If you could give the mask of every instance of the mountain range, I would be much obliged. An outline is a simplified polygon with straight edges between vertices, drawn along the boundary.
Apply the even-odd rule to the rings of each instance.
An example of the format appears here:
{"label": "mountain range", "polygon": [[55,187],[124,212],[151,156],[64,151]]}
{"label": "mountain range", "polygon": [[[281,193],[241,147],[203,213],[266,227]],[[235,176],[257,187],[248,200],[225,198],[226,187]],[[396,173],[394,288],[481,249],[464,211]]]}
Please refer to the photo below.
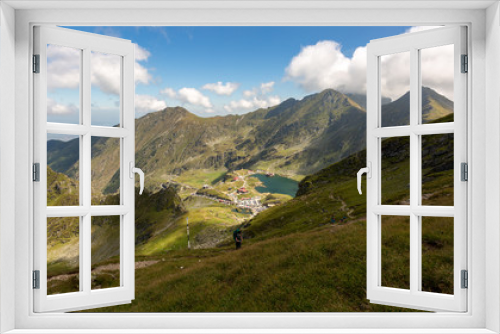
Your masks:
{"label": "mountain range", "polygon": [[[366,111],[360,104],[367,99],[359,95],[348,96],[332,89],[327,89],[319,93],[306,96],[301,100],[289,99],[274,107],[256,110],[243,115],[230,115],[205,118],[194,115],[182,107],[172,107],[148,114],[136,120],[136,165],[146,172],[146,184],[149,188],[158,190],[162,183],[172,175],[180,175],[191,170],[234,170],[243,168],[268,171],[291,175],[309,175],[363,149],[366,141]],[[92,191],[109,194],[117,192],[119,185],[119,140],[111,138],[92,138]],[[65,142],[53,140],[48,141],[48,164],[53,170],[74,177],[78,174],[78,139]],[[453,113],[453,102],[429,88],[423,88],[422,99],[424,121],[430,121]],[[395,101],[382,100],[382,126],[407,124],[409,115],[409,92]]]}

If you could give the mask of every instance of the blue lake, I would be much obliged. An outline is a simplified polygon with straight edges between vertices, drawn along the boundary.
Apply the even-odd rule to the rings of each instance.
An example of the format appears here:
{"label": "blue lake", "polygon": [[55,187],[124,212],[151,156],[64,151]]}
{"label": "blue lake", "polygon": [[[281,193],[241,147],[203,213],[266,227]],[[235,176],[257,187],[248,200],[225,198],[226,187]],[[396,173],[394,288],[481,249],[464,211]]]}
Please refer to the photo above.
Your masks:
{"label": "blue lake", "polygon": [[284,177],[277,175],[272,177],[268,177],[263,174],[254,174],[252,177],[259,179],[263,184],[263,186],[258,186],[254,188],[261,193],[274,193],[290,195],[290,196],[295,197],[296,193],[298,189],[298,182],[294,180]]}

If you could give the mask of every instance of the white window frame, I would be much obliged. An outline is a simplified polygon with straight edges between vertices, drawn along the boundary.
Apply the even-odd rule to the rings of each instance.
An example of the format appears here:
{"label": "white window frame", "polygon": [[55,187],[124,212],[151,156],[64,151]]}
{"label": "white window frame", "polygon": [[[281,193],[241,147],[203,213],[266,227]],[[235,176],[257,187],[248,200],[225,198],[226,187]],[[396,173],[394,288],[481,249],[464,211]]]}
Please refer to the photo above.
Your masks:
{"label": "white window frame", "polygon": [[[33,183],[34,205],[33,227],[34,233],[34,270],[39,270],[39,289],[34,289],[34,312],[72,311],[128,303],[135,297],[135,254],[135,193],[132,169],[135,163],[135,146],[134,67],[135,61],[134,46],[130,41],[121,39],[57,27],[37,26],[34,29],[34,53],[39,55],[40,66],[39,73],[33,74],[34,92],[34,162],[39,164],[40,181]],[[47,121],[47,48],[49,44],[75,48],[80,51],[80,115],[78,124],[53,123]],[[48,217],[75,217],[79,219],[79,291],[61,294],[47,295],[47,221]],[[76,135],[79,139],[79,174],[79,206],[47,206],[47,133],[56,134]],[[93,126],[91,119],[91,52],[98,52],[115,55],[120,58],[120,96],[119,127]],[[98,216],[120,216],[119,234],[120,256],[120,287],[92,290],[91,283],[91,218]],[[91,140],[92,136],[114,138],[119,139],[120,205],[91,205]]]}
{"label": "white window frame", "polygon": [[[162,9],[125,9],[103,10],[95,7],[106,6],[106,1],[80,3],[73,5],[81,9],[41,10],[44,6],[71,6],[66,3],[40,1],[36,3],[8,1],[1,4],[2,9],[0,61],[5,59],[11,67],[2,62],[0,74],[4,74],[15,83],[15,97],[4,96],[11,91],[2,81],[0,107],[2,118],[0,129],[2,156],[1,162],[0,219],[15,217],[15,227],[9,221],[1,220],[0,287],[1,294],[0,313],[2,330],[16,329],[16,333],[35,333],[37,329],[58,329],[65,333],[87,328],[92,334],[114,329],[140,332],[145,329],[166,329],[191,328],[195,332],[218,329],[222,332],[242,332],[251,327],[254,332],[281,332],[298,328],[295,332],[340,332],[344,329],[358,328],[358,332],[416,332],[447,332],[488,333],[500,331],[500,264],[498,260],[500,237],[498,225],[500,192],[500,176],[494,175],[485,183],[485,161],[498,162],[500,147],[498,132],[498,80],[500,72],[493,64],[498,62],[500,33],[497,2],[436,2],[419,5],[416,1],[405,9],[390,9],[396,4],[385,2],[370,2],[368,9],[365,2],[338,1],[333,3],[300,1],[288,2],[277,1],[233,4],[231,8],[220,9],[222,5],[216,2],[192,3],[165,3]],[[403,314],[322,313],[300,314],[293,313],[261,314],[33,314],[31,276],[32,260],[26,261],[30,256],[32,214],[30,196],[32,189],[30,178],[32,147],[32,80],[29,70],[32,40],[31,30],[34,24],[81,25],[366,25],[409,25],[461,24],[469,26],[469,46],[470,68],[468,99],[470,113],[468,121],[470,163],[469,204],[468,217],[470,222],[468,250],[469,254],[470,286],[468,290],[469,309],[467,313]],[[16,186],[14,212],[6,204],[11,191],[4,188],[6,184]],[[15,22],[9,5],[35,9],[18,10],[15,14]],[[15,129],[15,148],[8,148],[14,134],[8,127]],[[6,170],[15,172],[15,181],[8,181],[13,176],[4,174]],[[143,7],[159,5],[145,0]],[[485,154],[485,145],[496,153]],[[498,174],[495,165],[486,169]],[[12,56],[12,45],[15,46],[15,60]],[[15,104],[15,119],[10,108]],[[15,28],[15,45],[11,40]],[[15,288],[4,285],[15,282]],[[486,123],[486,115],[494,121]],[[486,212],[492,221],[486,222]],[[397,7],[406,6],[399,1]],[[14,315],[13,321],[7,315]]]}
{"label": "white window frame", "polygon": [[[367,179],[367,298],[373,303],[413,308],[425,310],[442,310],[461,312],[467,310],[467,290],[461,287],[461,270],[467,270],[467,235],[467,182],[461,181],[461,163],[467,163],[467,131],[466,127],[467,81],[467,73],[461,73],[461,55],[467,55],[466,27],[452,26],[374,40],[367,47],[368,64],[367,77],[367,163],[371,171],[371,177]],[[422,124],[421,95],[421,71],[420,50],[452,44],[454,50],[453,54],[454,121],[449,123]],[[422,217],[452,217],[454,222],[453,273],[453,294],[432,293],[421,290],[422,268],[422,250],[421,221]],[[421,205],[422,196],[422,154],[421,143],[423,135],[450,134],[454,134],[454,206],[437,206]],[[405,51],[409,56],[410,107],[409,124],[404,126],[392,126],[382,127],[381,87],[380,60],[383,55],[399,54]],[[409,266],[410,286],[408,290],[382,286],[382,216],[400,216],[409,217]],[[409,138],[410,170],[409,176],[410,188],[410,205],[385,205],[381,203],[382,193],[382,139],[403,136]]]}

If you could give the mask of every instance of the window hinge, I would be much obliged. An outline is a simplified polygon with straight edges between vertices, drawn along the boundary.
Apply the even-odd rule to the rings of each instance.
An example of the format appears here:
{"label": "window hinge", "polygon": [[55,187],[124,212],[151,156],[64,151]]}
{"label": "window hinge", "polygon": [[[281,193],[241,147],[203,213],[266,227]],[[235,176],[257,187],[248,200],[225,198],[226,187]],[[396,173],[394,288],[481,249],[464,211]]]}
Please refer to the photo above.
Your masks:
{"label": "window hinge", "polygon": [[468,287],[468,271],[466,270],[461,270],[461,288],[463,289],[467,289]]}
{"label": "window hinge", "polygon": [[461,181],[468,181],[468,164],[466,163],[461,163]]}
{"label": "window hinge", "polygon": [[36,54],[34,54],[33,57],[33,73],[40,73],[40,55]]}
{"label": "window hinge", "polygon": [[38,163],[34,163],[33,166],[33,181],[35,182],[39,182],[40,180],[40,164]]}
{"label": "window hinge", "polygon": [[468,73],[468,55],[463,54],[462,56],[461,54],[461,73]]}
{"label": "window hinge", "polygon": [[38,270],[34,270],[33,273],[33,289],[40,289],[40,271]]}

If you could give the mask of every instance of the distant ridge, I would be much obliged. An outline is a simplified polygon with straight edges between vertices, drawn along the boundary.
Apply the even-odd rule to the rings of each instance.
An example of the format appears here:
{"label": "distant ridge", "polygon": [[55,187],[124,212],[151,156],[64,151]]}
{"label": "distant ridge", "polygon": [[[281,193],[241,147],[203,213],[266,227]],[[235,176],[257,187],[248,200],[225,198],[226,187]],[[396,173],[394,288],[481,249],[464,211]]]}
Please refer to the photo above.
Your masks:
{"label": "distant ridge", "polygon": [[[302,100],[288,99],[274,107],[256,110],[243,115],[230,115],[205,118],[194,115],[183,107],[172,107],[148,114],[136,120],[136,164],[146,172],[150,187],[155,187],[168,175],[179,175],[188,170],[198,169],[207,170],[232,170],[241,168],[271,170],[276,173],[305,175],[313,173],[364,148],[366,139],[366,111],[360,104],[364,99],[359,95],[346,95],[332,89],[327,89],[319,93],[306,96]],[[93,179],[93,186],[109,194],[117,190],[118,142],[100,138],[93,142],[93,165],[98,166],[102,172]],[[57,172],[74,175],[78,154],[71,154],[78,143],[74,140],[68,142],[48,141],[48,163]],[[430,89],[423,88],[424,119],[430,120],[451,114],[454,103]],[[408,93],[399,99],[383,106],[384,120],[392,124],[404,124],[409,104]]]}
{"label": "distant ridge", "polygon": [[[424,124],[440,118],[444,117],[453,113],[453,102],[430,88],[422,87],[422,116]],[[410,102],[410,93],[408,92],[395,101],[385,105],[382,108],[382,126],[396,126],[407,125],[409,124]]]}

